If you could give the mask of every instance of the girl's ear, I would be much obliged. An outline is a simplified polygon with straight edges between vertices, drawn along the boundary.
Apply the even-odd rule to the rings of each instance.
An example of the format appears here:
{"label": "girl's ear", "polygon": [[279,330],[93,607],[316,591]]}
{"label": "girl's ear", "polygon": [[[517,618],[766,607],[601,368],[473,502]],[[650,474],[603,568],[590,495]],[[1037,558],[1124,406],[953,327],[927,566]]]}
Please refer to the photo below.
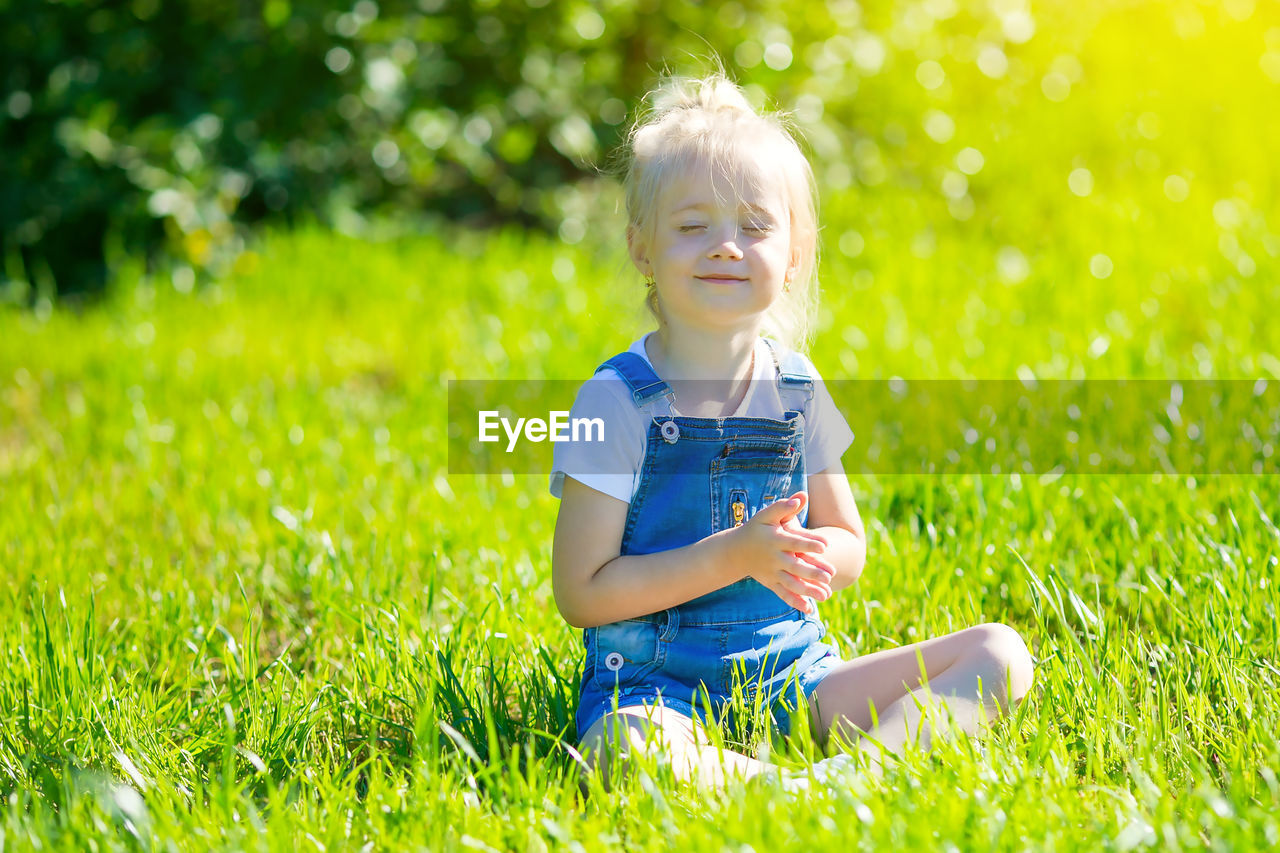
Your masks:
{"label": "girl's ear", "polygon": [[790,284],[793,280],[800,267],[801,259],[802,255],[800,247],[793,244],[791,248],[789,260],[786,275],[786,281]]}
{"label": "girl's ear", "polygon": [[651,275],[652,269],[648,257],[648,245],[639,235],[634,225],[628,227],[626,232],[628,251],[633,263],[641,274],[647,277]]}

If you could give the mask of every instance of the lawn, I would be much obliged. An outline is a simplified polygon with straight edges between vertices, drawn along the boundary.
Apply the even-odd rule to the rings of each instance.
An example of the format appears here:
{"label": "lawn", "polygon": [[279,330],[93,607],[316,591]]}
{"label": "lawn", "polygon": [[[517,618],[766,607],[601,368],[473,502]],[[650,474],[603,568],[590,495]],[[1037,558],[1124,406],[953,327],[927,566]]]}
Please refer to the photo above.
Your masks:
{"label": "lawn", "polygon": [[[1176,470],[1138,476],[1038,470],[1024,475],[860,473],[851,478],[869,533],[868,566],[860,582],[821,608],[844,652],[867,653],[991,619],[1010,623],[1026,636],[1037,661],[1035,690],[983,748],[964,740],[906,760],[881,779],[796,797],[756,786],[701,792],[650,766],[611,793],[580,794],[572,725],[581,640],[557,615],[550,589],[550,544],[557,506],[543,476],[451,476],[446,452],[448,379],[581,379],[647,328],[638,278],[627,271],[615,191],[602,184],[584,238],[573,242],[505,229],[410,235],[379,241],[306,226],[263,231],[230,277],[189,290],[135,259],[120,260],[109,300],[82,312],[47,304],[0,311],[0,849],[659,849],[1273,849],[1280,841],[1279,480]],[[853,151],[827,155],[813,132],[823,205],[822,322],[810,355],[828,379],[1280,379],[1280,175],[1270,141],[1280,135],[1280,18],[1267,3],[1082,5],[1096,19],[1056,36],[1044,17],[1030,53],[1002,76],[940,95],[934,68],[903,52],[863,89],[869,105],[899,103]],[[812,751],[797,741],[777,759],[803,769]],[[939,53],[955,81],[974,72]]]}

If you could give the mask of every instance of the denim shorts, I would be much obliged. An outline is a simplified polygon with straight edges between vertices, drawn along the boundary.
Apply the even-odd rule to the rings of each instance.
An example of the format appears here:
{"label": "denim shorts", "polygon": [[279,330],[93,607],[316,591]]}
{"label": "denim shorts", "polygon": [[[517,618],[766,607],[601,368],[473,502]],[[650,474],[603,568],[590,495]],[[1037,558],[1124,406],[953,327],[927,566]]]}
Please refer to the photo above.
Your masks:
{"label": "denim shorts", "polygon": [[579,706],[575,722],[580,738],[601,718],[616,708],[659,704],[710,725],[734,729],[746,723],[739,715],[757,708],[781,736],[791,732],[791,715],[842,659],[822,638],[822,623],[794,609],[789,619],[772,618],[707,625],[680,624],[677,610],[601,626],[589,633]]}

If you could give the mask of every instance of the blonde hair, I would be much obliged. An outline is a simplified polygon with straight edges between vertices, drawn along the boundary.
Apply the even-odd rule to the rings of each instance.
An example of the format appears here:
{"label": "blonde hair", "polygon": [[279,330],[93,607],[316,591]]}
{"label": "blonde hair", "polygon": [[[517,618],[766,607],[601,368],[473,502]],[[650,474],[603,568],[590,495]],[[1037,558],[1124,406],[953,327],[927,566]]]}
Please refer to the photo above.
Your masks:
{"label": "blonde hair", "polygon": [[[669,182],[695,168],[723,174],[739,173],[752,154],[778,171],[790,219],[792,247],[800,258],[787,290],[772,305],[766,315],[763,331],[787,346],[802,351],[806,350],[818,304],[817,272],[818,238],[816,188],[811,168],[782,115],[757,113],[740,88],[720,72],[700,79],[668,78],[646,98],[653,106],[632,127],[623,154],[624,182],[628,227],[648,243],[655,234],[656,209],[661,191]],[[661,322],[656,290],[650,287],[645,301],[652,315]]]}

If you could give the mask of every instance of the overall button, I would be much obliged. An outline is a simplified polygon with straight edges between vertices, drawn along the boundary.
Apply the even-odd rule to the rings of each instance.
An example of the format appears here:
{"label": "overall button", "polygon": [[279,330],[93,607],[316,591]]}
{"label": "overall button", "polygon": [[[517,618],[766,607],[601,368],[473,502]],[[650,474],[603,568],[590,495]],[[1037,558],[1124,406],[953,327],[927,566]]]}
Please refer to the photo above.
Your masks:
{"label": "overall button", "polygon": [[673,444],[678,441],[680,434],[679,426],[673,421],[666,421],[660,427],[660,431],[663,438],[668,444]]}
{"label": "overall button", "polygon": [[624,659],[622,655],[616,651],[608,654],[604,660],[605,665],[608,670],[615,672],[621,669],[624,663]]}

